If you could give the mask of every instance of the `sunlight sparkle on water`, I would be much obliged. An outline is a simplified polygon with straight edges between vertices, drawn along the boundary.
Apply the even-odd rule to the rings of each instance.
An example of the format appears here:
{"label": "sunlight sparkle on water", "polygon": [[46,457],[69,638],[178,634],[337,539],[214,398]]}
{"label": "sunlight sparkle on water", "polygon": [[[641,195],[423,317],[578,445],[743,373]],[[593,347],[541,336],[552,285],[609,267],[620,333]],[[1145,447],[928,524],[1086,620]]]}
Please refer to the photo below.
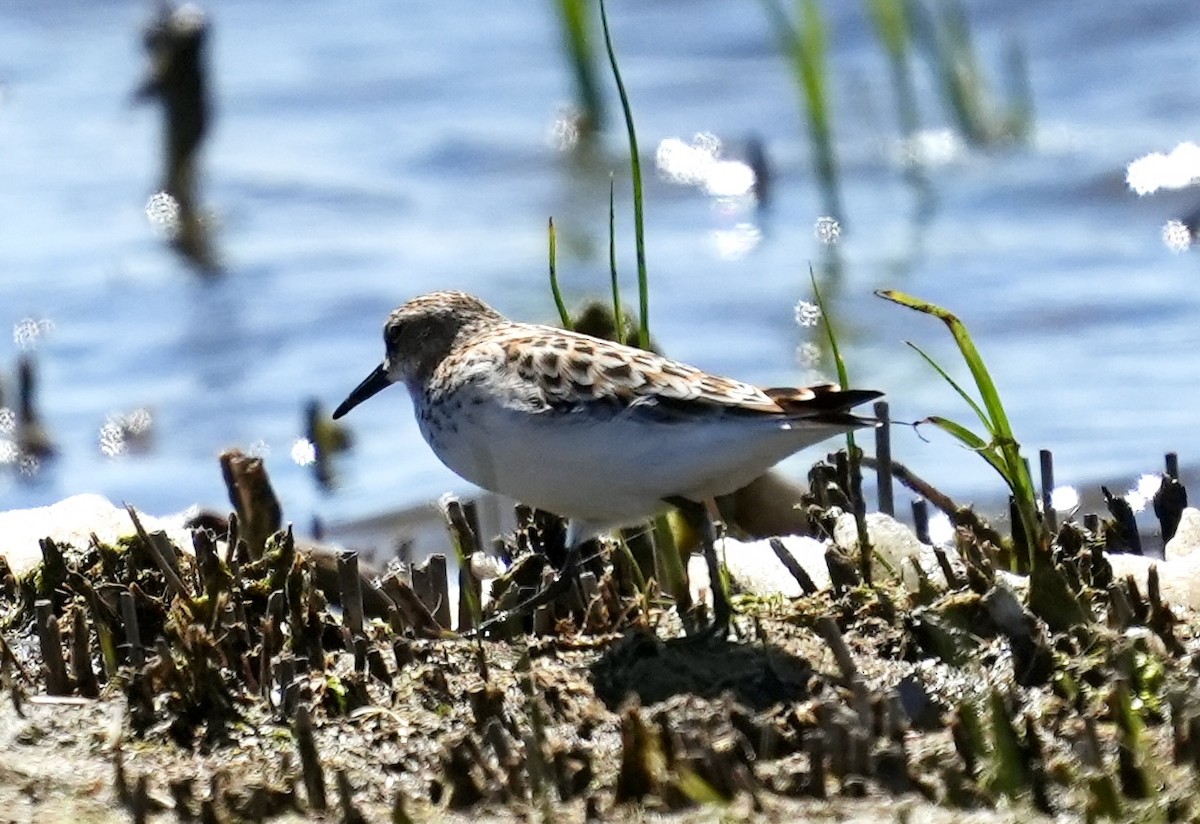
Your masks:
{"label": "sunlight sparkle on water", "polygon": [[13,463],[17,460],[19,452],[17,446],[12,440],[0,439],[0,464],[9,464]]}
{"label": "sunlight sparkle on water", "polygon": [[1170,189],[1184,188],[1200,181],[1200,146],[1190,141],[1178,144],[1170,153],[1155,152],[1132,161],[1127,167],[1126,182],[1133,191],[1139,195],[1151,194],[1161,188]]}
{"label": "sunlight sparkle on water", "polygon": [[829,245],[837,243],[840,237],[841,229],[839,222],[833,216],[820,216],[814,224],[814,235],[822,244]]}
{"label": "sunlight sparkle on water", "polygon": [[669,182],[684,185],[693,185],[703,188],[707,194],[719,198],[739,198],[748,196],[752,193],[755,183],[755,173],[748,164],[738,161],[721,159],[722,144],[719,138],[710,133],[697,133],[690,144],[678,138],[667,138],[661,141],[656,149],[655,162],[660,176]]}
{"label": "sunlight sparkle on water", "polygon": [[755,186],[755,173],[748,165],[739,161],[726,161],[718,160],[711,164],[704,181],[705,190],[710,195],[721,198],[734,198],[748,196]]}
{"label": "sunlight sparkle on water", "polygon": [[130,434],[139,436],[148,433],[153,423],[153,419],[149,410],[145,408],[138,408],[127,414],[123,418],[124,425],[126,429]]}
{"label": "sunlight sparkle on water", "polygon": [[817,304],[804,300],[799,300],[794,308],[794,312],[795,322],[802,327],[811,327],[816,326],[821,317],[821,312],[820,308]]}
{"label": "sunlight sparkle on water", "polygon": [[802,368],[812,370],[817,368],[821,360],[822,354],[819,346],[811,341],[807,341],[799,344],[796,349],[795,354],[795,359],[798,365]]}
{"label": "sunlight sparkle on water", "polygon": [[110,416],[99,432],[99,445],[101,453],[110,458],[119,456],[126,451],[125,433],[120,420],[118,416]]}
{"label": "sunlight sparkle on water", "polygon": [[656,151],[655,162],[660,175],[669,182],[685,185],[703,185],[708,168],[715,162],[716,156],[707,140],[702,145],[695,142],[689,144],[678,138],[667,138],[661,141]]}
{"label": "sunlight sparkle on water", "polygon": [[559,151],[568,151],[572,149],[579,143],[580,137],[579,119],[580,115],[578,111],[572,107],[568,106],[562,108],[551,125],[547,137],[547,141],[551,147]]}
{"label": "sunlight sparkle on water", "polygon": [[15,431],[16,425],[16,416],[13,410],[7,407],[0,407],[0,435],[10,435]]}
{"label": "sunlight sparkle on water", "polygon": [[708,176],[708,171],[721,153],[721,141],[712,134],[700,133],[689,144],[678,138],[665,138],[654,153],[654,166],[658,168],[660,176],[674,184],[681,184],[687,186],[703,186]]}
{"label": "sunlight sparkle on water", "polygon": [[158,192],[150,197],[145,208],[146,215],[156,232],[165,237],[170,238],[175,236],[179,232],[180,209],[179,205],[175,198],[166,192]]}
{"label": "sunlight sparkle on water", "polygon": [[729,229],[720,229],[712,231],[712,240],[720,257],[726,260],[734,260],[742,258],[758,246],[762,238],[761,230],[752,223],[739,223]]}
{"label": "sunlight sparkle on water", "polygon": [[18,347],[24,351],[28,351],[34,348],[42,336],[53,330],[54,326],[53,322],[47,319],[39,320],[27,317],[22,319],[15,324],[13,330],[13,338]]}
{"label": "sunlight sparkle on water", "polygon": [[934,167],[945,166],[965,155],[966,148],[962,140],[950,129],[926,129],[918,132],[909,138],[902,140],[899,145],[900,162],[905,168],[920,167]]}
{"label": "sunlight sparkle on water", "polygon": [[1134,485],[1124,496],[1134,512],[1141,512],[1154,497],[1162,483],[1162,476],[1153,474],[1142,474]]}
{"label": "sunlight sparkle on water", "polygon": [[1172,251],[1179,253],[1187,250],[1192,243],[1191,232],[1183,221],[1174,218],[1165,224],[1162,231],[1162,238],[1165,245]]}
{"label": "sunlight sparkle on water", "polygon": [[953,543],[955,538],[955,528],[947,515],[942,512],[938,512],[929,518],[928,528],[931,544],[935,546],[947,546]]}
{"label": "sunlight sparkle on water", "polygon": [[35,456],[25,454],[20,456],[17,463],[18,472],[25,477],[31,477],[37,474],[41,468],[41,461]]}
{"label": "sunlight sparkle on water", "polygon": [[306,438],[299,438],[293,442],[291,449],[291,458],[298,466],[307,466],[312,464],[316,459],[316,449],[314,444]]}
{"label": "sunlight sparkle on water", "polygon": [[126,414],[115,413],[108,415],[99,432],[99,450],[108,457],[115,457],[133,451],[144,451],[147,446],[147,439],[153,425],[153,417],[147,408],[138,408]]}
{"label": "sunlight sparkle on water", "polygon": [[1080,499],[1078,491],[1074,488],[1069,486],[1058,486],[1051,491],[1050,502],[1051,508],[1057,512],[1069,512],[1074,510],[1080,505]]}

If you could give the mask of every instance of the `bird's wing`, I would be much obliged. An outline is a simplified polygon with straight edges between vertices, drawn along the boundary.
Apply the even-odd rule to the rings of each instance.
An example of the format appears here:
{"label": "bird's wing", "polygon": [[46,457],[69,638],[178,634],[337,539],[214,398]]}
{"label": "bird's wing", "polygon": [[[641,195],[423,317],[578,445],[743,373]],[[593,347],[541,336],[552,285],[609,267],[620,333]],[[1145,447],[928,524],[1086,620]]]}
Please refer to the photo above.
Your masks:
{"label": "bird's wing", "polygon": [[529,401],[544,403],[547,408],[577,407],[598,404],[684,416],[712,413],[716,408],[742,414],[798,419],[841,411],[880,395],[876,392],[843,391],[835,384],[821,384],[808,387],[762,389],[743,382],[711,374],[646,351],[595,338],[541,326],[536,332],[527,331],[492,339],[496,358],[502,360],[510,381],[515,381]]}

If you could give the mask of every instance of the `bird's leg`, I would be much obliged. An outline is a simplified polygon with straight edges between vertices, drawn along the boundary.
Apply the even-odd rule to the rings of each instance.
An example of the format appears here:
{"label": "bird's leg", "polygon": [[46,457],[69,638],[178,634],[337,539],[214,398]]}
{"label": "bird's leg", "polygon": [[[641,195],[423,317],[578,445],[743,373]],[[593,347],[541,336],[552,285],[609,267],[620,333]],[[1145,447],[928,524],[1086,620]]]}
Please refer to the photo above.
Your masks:
{"label": "bird's leg", "polygon": [[720,566],[716,548],[717,538],[717,522],[719,515],[715,499],[710,498],[704,502],[703,534],[704,554],[713,592],[714,612],[713,622],[700,634],[723,641],[728,635],[732,617],[732,608],[724,574]]}
{"label": "bird's leg", "polygon": [[709,500],[703,503],[680,497],[674,496],[664,500],[683,511],[688,518],[701,525],[702,534],[703,551],[710,579],[710,585],[713,596],[713,620],[695,637],[701,640],[714,639],[724,640],[728,634],[732,615],[732,609],[716,550],[716,505],[714,500]]}
{"label": "bird's leg", "polygon": [[552,602],[567,592],[573,582],[578,565],[581,545],[585,542],[582,538],[582,530],[573,520],[568,526],[566,538],[566,554],[562,567],[553,580],[534,595],[513,607],[500,613],[485,621],[477,628],[476,633],[482,636],[491,628],[505,623],[513,617],[529,614],[539,607]]}

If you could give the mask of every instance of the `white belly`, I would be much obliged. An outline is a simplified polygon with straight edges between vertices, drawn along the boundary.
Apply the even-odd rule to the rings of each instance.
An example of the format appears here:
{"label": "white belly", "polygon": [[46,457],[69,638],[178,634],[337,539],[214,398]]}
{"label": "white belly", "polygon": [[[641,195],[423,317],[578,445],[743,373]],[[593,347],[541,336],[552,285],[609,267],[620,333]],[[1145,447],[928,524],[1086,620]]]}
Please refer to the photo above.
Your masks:
{"label": "white belly", "polygon": [[477,485],[553,513],[611,527],[636,523],[664,509],[663,499],[674,495],[698,500],[735,491],[799,448],[836,433],[792,429],[771,421],[732,417],[692,422],[656,422],[624,415],[593,419],[583,412],[532,414],[485,403],[474,405],[467,403],[455,408],[453,420],[437,415],[421,415],[421,430],[437,455],[453,471]]}

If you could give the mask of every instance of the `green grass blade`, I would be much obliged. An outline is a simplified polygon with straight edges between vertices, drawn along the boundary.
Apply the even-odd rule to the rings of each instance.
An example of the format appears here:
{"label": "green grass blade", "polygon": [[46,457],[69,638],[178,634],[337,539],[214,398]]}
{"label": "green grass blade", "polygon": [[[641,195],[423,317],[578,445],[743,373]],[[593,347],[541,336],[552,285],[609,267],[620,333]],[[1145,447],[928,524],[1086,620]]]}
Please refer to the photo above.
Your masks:
{"label": "green grass blade", "polygon": [[798,23],[785,13],[778,0],[762,0],[781,51],[788,62],[808,118],[809,137],[813,155],[813,163],[826,210],[839,221],[844,220],[839,188],[839,177],[833,141],[828,90],[828,71],[825,23],[818,0],[799,0]]}
{"label": "green grass blade", "polygon": [[573,325],[561,293],[557,277],[556,256],[556,231],[552,217],[548,220],[549,262],[549,274],[552,293],[562,325],[566,330],[571,330]]}
{"label": "green grass blade", "polygon": [[879,40],[886,51],[890,67],[902,134],[910,138],[919,127],[919,118],[916,101],[916,90],[913,80],[911,64],[911,30],[908,0],[866,0],[867,11]]}
{"label": "green grass blade", "polygon": [[[848,373],[838,345],[836,333],[834,329],[822,295],[817,283],[815,272],[810,263],[809,269],[810,279],[813,288],[814,298],[820,311],[822,325],[826,333],[834,363],[839,385],[843,388],[849,388]],[[852,431],[847,431],[846,436],[848,453],[854,461],[857,454],[855,437]],[[865,535],[860,533],[860,542],[866,543]]]}
{"label": "green grass blade", "polygon": [[646,265],[642,178],[637,137],[628,96],[619,69],[612,41],[604,0],[599,0],[600,12],[606,50],[620,99],[628,136],[633,192],[636,258],[637,262],[639,295],[639,346],[644,349],[650,349],[648,278]]}
{"label": "green grass blade", "polygon": [[[828,339],[832,356],[834,360],[839,383],[844,389],[849,387],[848,373],[838,345],[837,337],[817,282],[815,272],[810,264],[809,273],[814,295]],[[864,581],[870,585],[872,579],[871,565],[874,553],[871,546],[865,516],[865,506],[859,506],[857,501],[852,501],[854,505],[854,513],[861,565],[860,570]],[[846,431],[847,456],[849,463],[854,486],[859,487],[861,478],[860,453],[857,447],[853,431]]]}
{"label": "green grass blade", "polygon": [[817,282],[815,272],[810,264],[809,272],[815,300],[820,311],[821,319],[830,347],[831,354],[834,360],[838,381],[842,388],[848,388],[848,374],[838,346],[836,334]]}
{"label": "green grass blade", "polygon": [[[881,290],[875,294],[892,302],[937,318],[947,325],[974,379],[982,401],[982,407],[968,400],[972,407],[980,416],[992,437],[989,453],[995,460],[988,460],[1001,474],[1009,486],[1018,510],[1024,531],[1030,542],[1030,549],[1039,550],[1048,548],[1050,538],[1037,511],[1037,494],[1027,462],[1021,457],[1019,444],[1014,436],[997,389],[983,360],[965,326],[958,317],[944,308],[899,291]],[[953,385],[960,396],[967,398],[966,393],[939,369],[940,373]],[[1040,553],[1035,552],[1023,560],[1031,565],[1038,560]]]}
{"label": "green grass blade", "polygon": [[938,416],[929,416],[925,421],[943,430],[959,441],[966,448],[977,453],[995,469],[1008,484],[1009,481],[1006,472],[1006,466],[997,455],[994,444],[985,441],[972,431],[954,421]]}
{"label": "green grass blade", "polygon": [[[660,579],[659,583],[663,591],[668,594],[679,603],[688,591],[688,580],[685,560],[676,541],[669,516],[665,514],[656,517],[652,523],[652,536],[654,545],[655,573]],[[714,591],[720,582],[712,582]]]}
{"label": "green grass blade", "polygon": [[992,423],[985,413],[974,400],[933,358],[911,341],[905,341],[907,345],[915,351],[951,386],[976,414],[989,432],[994,438],[995,433],[991,431]]}
{"label": "green grass blade", "polygon": [[867,11],[879,39],[893,61],[906,59],[909,48],[907,12],[904,0],[866,0]]}
{"label": "green grass blade", "polygon": [[1011,429],[997,389],[966,327],[956,315],[937,305],[896,290],[879,290],[875,294],[888,300],[942,320],[950,330],[975,381],[992,424],[989,428],[998,436],[1011,435]]}
{"label": "green grass blade", "polygon": [[558,18],[562,28],[563,46],[569,58],[580,105],[585,114],[587,134],[597,131],[604,126],[605,115],[603,95],[598,81],[588,28],[587,0],[557,0]]}
{"label": "green grass blade", "polygon": [[613,177],[610,173],[609,211],[608,216],[610,276],[612,296],[615,335],[614,339],[621,344],[626,342],[625,328],[621,300],[616,258],[614,190],[615,186]]}
{"label": "green grass blade", "polygon": [[1009,44],[1006,57],[1008,94],[1005,129],[1006,135],[1015,140],[1026,141],[1030,140],[1034,117],[1034,108],[1032,86],[1029,74],[1028,57],[1022,43],[1015,40]]}

